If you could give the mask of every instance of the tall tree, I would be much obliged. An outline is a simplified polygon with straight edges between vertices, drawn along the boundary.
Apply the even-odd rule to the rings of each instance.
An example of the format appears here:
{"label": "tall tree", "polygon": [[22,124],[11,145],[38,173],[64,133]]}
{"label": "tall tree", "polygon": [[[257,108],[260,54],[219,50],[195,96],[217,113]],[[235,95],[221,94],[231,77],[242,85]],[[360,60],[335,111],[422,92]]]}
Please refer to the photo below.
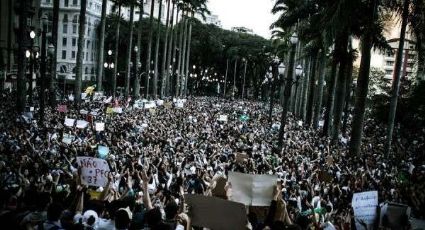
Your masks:
{"label": "tall tree", "polygon": [[179,96],[182,96],[186,78],[187,78],[187,76],[185,72],[186,52],[187,43],[187,39],[188,23],[189,19],[188,14],[189,16],[189,10],[187,9],[185,10],[186,14],[184,21],[184,27],[182,32],[183,34],[183,39],[181,57],[180,65],[179,70],[180,68],[180,81]]}
{"label": "tall tree", "polygon": [[115,5],[115,8],[117,8],[116,23],[115,37],[114,57],[114,64],[115,68],[113,68],[112,79],[112,96],[115,97],[116,91],[117,80],[118,66],[118,61],[119,45],[120,39],[119,41],[120,35],[120,26],[121,14],[122,4],[122,0],[116,0],[114,1]]}
{"label": "tall tree", "polygon": [[332,113],[334,105],[334,99],[336,84],[336,77],[338,65],[338,61],[334,50],[332,50],[331,56],[332,56],[330,61],[331,63],[331,67],[329,79],[328,84],[328,90],[327,94],[326,107],[324,117],[323,136],[327,136],[330,134],[332,121]]}
{"label": "tall tree", "polygon": [[177,8],[176,16],[174,16],[174,13],[176,8],[176,4],[178,4],[176,0],[171,0],[173,1],[173,3],[170,26],[170,37],[168,47],[166,65],[165,67],[167,72],[166,78],[165,89],[165,93],[168,97],[171,93],[171,89],[170,91],[171,85],[171,79],[173,68],[173,60],[175,49],[174,45],[175,43],[175,34],[179,9]]}
{"label": "tall tree", "polygon": [[168,39],[170,32],[170,27],[173,25],[170,25],[170,16],[171,0],[167,0],[167,6],[166,25],[166,29],[164,42],[162,58],[161,71],[161,82],[160,97],[163,98],[165,94],[166,81],[168,74],[168,72],[166,66],[168,45]]}
{"label": "tall tree", "polygon": [[150,83],[151,63],[152,46],[153,38],[153,24],[154,16],[155,0],[151,0],[150,11],[149,31],[148,38],[148,46],[146,54],[147,55],[146,60],[146,71],[145,69],[146,74],[145,93],[146,99],[149,95]]}
{"label": "tall tree", "polygon": [[96,90],[98,91],[102,91],[102,84],[103,76],[104,70],[103,72],[104,54],[105,33],[106,22],[106,18],[107,0],[102,0],[102,10],[101,15],[100,30],[98,47],[99,47],[98,51],[98,55],[97,76],[97,86]]}
{"label": "tall tree", "polygon": [[25,56],[26,50],[29,43],[28,38],[29,40],[27,20],[29,14],[28,13],[30,5],[29,6],[29,1],[21,1],[20,7],[19,22],[19,31],[20,39],[18,39],[18,61],[17,84],[17,102],[16,104],[18,113],[24,112],[26,100],[26,76],[27,60]]}
{"label": "tall tree", "polygon": [[317,72],[316,68],[317,66],[317,61],[318,51],[319,50],[315,49],[312,51],[311,58],[312,62],[310,71],[309,82],[308,96],[307,103],[307,110],[305,122],[307,126],[310,126],[312,121],[314,105],[315,89],[316,74]]}
{"label": "tall tree", "polygon": [[323,92],[324,84],[324,80],[326,69],[326,52],[323,50],[320,51],[319,63],[320,67],[318,68],[318,72],[319,76],[317,90],[317,96],[315,100],[315,106],[313,120],[313,128],[316,129],[318,128],[320,116],[321,115],[322,107]]}
{"label": "tall tree", "polygon": [[176,87],[175,96],[179,96],[181,80],[181,69],[183,42],[184,29],[185,21],[185,11],[182,9],[180,24],[179,33],[180,33],[179,36],[178,55],[178,59],[176,73]]}
{"label": "tall tree", "polygon": [[154,69],[153,88],[153,96],[156,100],[157,99],[158,89],[157,84],[158,86],[158,71],[159,53],[160,39],[161,33],[160,29],[162,13],[162,0],[159,0],[158,18],[157,27],[157,34],[156,41],[155,54]]}
{"label": "tall tree", "polygon": [[49,104],[53,107],[55,106],[56,102],[56,96],[55,87],[57,64],[57,47],[58,33],[59,11],[59,0],[53,0],[53,11],[52,32],[52,43],[54,47],[54,51],[52,60],[51,61],[51,70],[49,82]]}
{"label": "tall tree", "polygon": [[388,120],[387,135],[387,139],[385,147],[385,155],[387,156],[390,154],[393,135],[394,126],[398,100],[400,84],[401,74],[402,62],[407,25],[409,13],[410,0],[404,0],[404,6],[402,16],[401,32],[400,33],[399,46],[397,52],[397,56],[395,66],[393,83],[392,84],[392,89],[390,107]]}
{"label": "tall tree", "polygon": [[140,81],[141,76],[139,62],[141,65],[140,61],[141,55],[140,56],[141,51],[142,29],[143,24],[144,6],[144,0],[139,0],[139,12],[140,10],[138,25],[137,36],[137,40],[136,44],[138,48],[135,52],[135,64],[138,71],[137,70],[136,76],[133,83],[133,95],[137,100],[140,96]]}
{"label": "tall tree", "polygon": [[[126,2],[130,7],[130,33],[127,47],[126,64],[126,75],[125,79],[124,96],[127,97],[129,96],[130,90],[131,69],[131,61],[133,46],[132,42],[133,42],[134,22],[134,9],[136,2],[133,0],[131,0]],[[136,65],[137,67],[137,63],[133,63]]]}
{"label": "tall tree", "polygon": [[87,6],[87,0],[81,0],[80,4],[81,4],[80,8],[79,23],[78,44],[77,56],[76,61],[76,76],[74,92],[74,100],[78,105],[81,101],[82,84],[83,68],[83,57],[85,45],[85,39],[84,41],[85,31],[86,12]]}

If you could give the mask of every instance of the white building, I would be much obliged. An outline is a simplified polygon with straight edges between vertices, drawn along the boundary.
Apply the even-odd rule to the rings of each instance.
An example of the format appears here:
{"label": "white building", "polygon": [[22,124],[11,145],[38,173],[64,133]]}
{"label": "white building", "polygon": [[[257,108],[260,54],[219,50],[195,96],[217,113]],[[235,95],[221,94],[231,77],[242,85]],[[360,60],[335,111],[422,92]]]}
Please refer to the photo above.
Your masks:
{"label": "white building", "polygon": [[201,21],[202,21],[206,24],[212,24],[216,26],[221,28],[222,26],[221,21],[219,19],[218,15],[210,14],[212,15],[205,15],[205,21],[201,15],[197,15],[196,18]]}
{"label": "white building", "polygon": [[[75,80],[75,73],[76,59],[78,47],[78,28],[80,8],[80,0],[64,0],[60,2],[59,19],[57,49],[57,75],[58,81],[71,80]],[[98,54],[98,38],[96,33],[96,29],[100,22],[102,5],[102,0],[87,0],[86,27],[83,60],[83,81],[94,81],[96,78],[96,66]],[[52,0],[41,0],[41,8],[44,14],[49,14],[48,18],[52,18],[52,11],[53,5]],[[51,26],[48,30],[51,31]]]}

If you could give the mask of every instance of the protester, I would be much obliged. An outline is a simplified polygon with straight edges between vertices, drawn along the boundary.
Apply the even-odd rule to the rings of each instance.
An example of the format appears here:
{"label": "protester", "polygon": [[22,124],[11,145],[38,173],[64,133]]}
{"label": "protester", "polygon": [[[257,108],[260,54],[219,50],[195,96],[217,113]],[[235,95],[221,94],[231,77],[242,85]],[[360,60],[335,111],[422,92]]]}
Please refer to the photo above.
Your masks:
{"label": "protester", "polygon": [[[265,103],[250,101],[231,101],[215,98],[188,98],[181,108],[171,100],[150,109],[137,108],[137,104],[124,99],[109,102],[105,99],[84,101],[77,109],[71,101],[63,102],[67,109],[61,112],[54,108],[47,108],[41,125],[36,107],[32,120],[29,114],[19,115],[14,113],[13,94],[3,93],[0,104],[0,151],[1,205],[0,219],[5,229],[176,229],[192,229],[190,208],[185,203],[185,194],[200,194],[232,200],[232,186],[227,180],[228,172],[277,175],[278,181],[269,207],[263,217],[249,208],[247,229],[354,229],[355,221],[351,204],[353,193],[374,190],[378,191],[379,202],[388,201],[410,205],[413,217],[425,219],[425,185],[424,142],[425,130],[420,130],[420,135],[399,133],[394,155],[389,158],[383,157],[384,128],[367,119],[361,158],[348,155],[346,142],[342,137],[338,146],[330,146],[330,141],[317,131],[303,127],[299,120],[291,115],[288,120],[282,150],[277,149],[279,118],[279,107],[274,110],[272,125],[268,118],[268,107]],[[77,164],[77,158],[82,156],[106,159],[110,170],[105,187],[86,186],[82,181],[81,166]],[[64,125],[65,118],[88,121],[88,128],[68,127]],[[105,124],[104,131],[96,131],[95,124],[100,122]],[[99,146],[106,146],[109,152],[103,155],[98,152]],[[112,107],[121,107],[123,111],[112,112]]]}

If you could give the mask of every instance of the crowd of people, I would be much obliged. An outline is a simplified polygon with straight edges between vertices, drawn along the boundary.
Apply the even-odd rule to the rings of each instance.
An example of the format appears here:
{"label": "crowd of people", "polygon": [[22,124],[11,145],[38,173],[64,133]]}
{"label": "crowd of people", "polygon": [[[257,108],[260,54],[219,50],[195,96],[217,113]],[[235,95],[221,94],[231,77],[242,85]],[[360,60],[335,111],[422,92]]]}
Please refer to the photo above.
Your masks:
{"label": "crowd of people", "polygon": [[[38,108],[34,109],[32,119],[15,113],[13,94],[3,93],[0,99],[0,161],[1,205],[0,218],[3,229],[42,229],[49,230],[67,229],[152,229],[177,230],[202,229],[191,225],[191,208],[185,204],[184,194],[200,194],[232,201],[232,185],[226,181],[229,172],[277,175],[278,179],[268,207],[246,207],[247,217],[246,229],[355,229],[356,222],[351,205],[353,193],[378,190],[379,202],[387,201],[409,205],[412,210],[411,216],[421,219],[425,218],[425,182],[424,145],[425,129],[419,134],[398,134],[394,155],[387,158],[383,156],[383,128],[367,119],[361,157],[350,156],[343,140],[336,146],[331,146],[327,137],[323,137],[320,132],[303,126],[295,116],[289,115],[282,149],[277,148],[280,108],[276,107],[271,124],[268,115],[268,105],[263,102],[230,100],[208,97],[188,98],[181,108],[172,103],[172,99],[166,100],[163,105],[150,109],[133,108],[133,101],[123,99],[106,103],[102,100],[89,100],[76,107],[72,101],[63,102],[68,110],[60,112],[55,108],[47,108],[42,119],[38,117]],[[77,163],[77,156],[99,157],[98,145],[109,147],[109,153],[105,157],[111,170],[106,187],[85,186],[80,179],[81,168]],[[91,123],[86,129],[64,126],[65,118],[86,120]],[[105,122],[105,131],[95,131],[94,121]],[[123,113],[106,113],[111,106],[121,106]],[[216,194],[217,186],[224,186],[225,194]],[[70,143],[62,142],[64,135],[72,138]],[[403,225],[407,229],[411,229],[408,218]],[[226,115],[228,119],[219,121],[220,115]],[[227,229],[240,229],[239,225]],[[82,115],[81,110],[89,112]]]}

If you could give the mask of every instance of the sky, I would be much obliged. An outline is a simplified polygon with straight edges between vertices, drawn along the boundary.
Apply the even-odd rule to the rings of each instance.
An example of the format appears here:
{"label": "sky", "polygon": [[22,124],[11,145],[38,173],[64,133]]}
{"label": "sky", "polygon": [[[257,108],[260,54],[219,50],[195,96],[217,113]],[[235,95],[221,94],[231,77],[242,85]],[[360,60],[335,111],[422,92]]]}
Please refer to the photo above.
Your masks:
{"label": "sky", "polygon": [[266,38],[270,38],[271,32],[269,28],[273,22],[276,17],[271,12],[271,10],[275,1],[273,0],[208,0],[208,7],[212,14],[216,14],[221,22],[224,29],[231,29],[231,27],[238,27],[243,26],[253,30],[255,34],[257,34]]}

